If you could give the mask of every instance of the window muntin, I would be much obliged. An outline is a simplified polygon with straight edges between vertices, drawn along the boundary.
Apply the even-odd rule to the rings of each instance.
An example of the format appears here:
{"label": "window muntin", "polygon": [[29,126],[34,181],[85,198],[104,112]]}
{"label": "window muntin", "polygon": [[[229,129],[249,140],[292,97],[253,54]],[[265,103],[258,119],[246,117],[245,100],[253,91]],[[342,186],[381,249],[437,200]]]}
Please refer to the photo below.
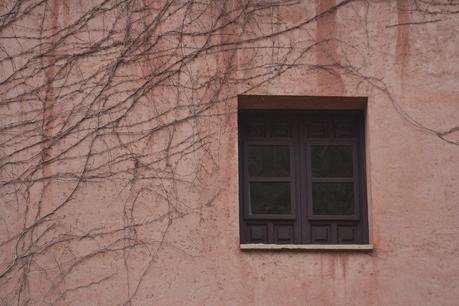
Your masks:
{"label": "window muntin", "polygon": [[363,176],[364,172],[363,137],[363,114],[358,111],[241,111],[239,115],[239,134],[241,165],[241,243],[368,243],[368,231]]}

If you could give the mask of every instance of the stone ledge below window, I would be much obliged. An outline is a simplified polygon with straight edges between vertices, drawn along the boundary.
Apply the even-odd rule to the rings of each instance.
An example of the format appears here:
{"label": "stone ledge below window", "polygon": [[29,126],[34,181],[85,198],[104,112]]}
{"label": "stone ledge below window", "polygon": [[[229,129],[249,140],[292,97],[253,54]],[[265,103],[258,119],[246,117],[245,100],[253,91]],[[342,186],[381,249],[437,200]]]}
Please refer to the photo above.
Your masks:
{"label": "stone ledge below window", "polygon": [[373,244],[240,244],[240,249],[244,251],[257,250],[287,250],[310,251],[354,251],[371,252],[374,248]]}

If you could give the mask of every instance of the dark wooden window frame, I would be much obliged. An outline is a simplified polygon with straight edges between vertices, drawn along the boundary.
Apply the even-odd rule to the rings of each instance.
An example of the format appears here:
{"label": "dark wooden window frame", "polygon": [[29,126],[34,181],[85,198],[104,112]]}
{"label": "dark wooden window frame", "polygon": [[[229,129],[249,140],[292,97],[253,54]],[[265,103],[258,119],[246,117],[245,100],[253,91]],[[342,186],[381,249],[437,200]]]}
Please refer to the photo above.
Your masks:
{"label": "dark wooden window frame", "polygon": [[[250,243],[287,244],[368,244],[368,215],[366,193],[364,112],[360,110],[246,110],[239,110],[238,120],[239,132],[240,213],[240,244]],[[312,201],[312,182],[353,182],[354,190],[354,213],[350,215],[314,215]],[[249,182],[263,182],[278,181],[290,181],[291,213],[287,215],[263,214],[254,215],[250,213],[249,200]],[[290,177],[249,177],[247,147],[251,145],[288,145],[290,149]],[[313,145],[342,146],[352,146],[353,166],[352,177],[341,177],[313,178],[311,171],[311,149]],[[261,135],[249,135],[247,128],[251,124],[260,127]],[[288,135],[277,135],[276,129],[280,126],[288,131]],[[317,127],[319,132],[315,134],[310,131]]]}

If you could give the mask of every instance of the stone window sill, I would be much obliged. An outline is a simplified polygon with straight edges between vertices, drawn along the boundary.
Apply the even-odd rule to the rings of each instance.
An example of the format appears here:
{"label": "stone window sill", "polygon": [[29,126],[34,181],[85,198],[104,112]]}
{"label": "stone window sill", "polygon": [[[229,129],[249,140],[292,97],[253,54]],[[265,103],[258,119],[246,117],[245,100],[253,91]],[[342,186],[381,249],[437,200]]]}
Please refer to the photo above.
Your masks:
{"label": "stone window sill", "polygon": [[240,244],[240,249],[244,251],[257,250],[287,250],[310,251],[352,251],[371,252],[375,247],[371,244],[310,244]]}

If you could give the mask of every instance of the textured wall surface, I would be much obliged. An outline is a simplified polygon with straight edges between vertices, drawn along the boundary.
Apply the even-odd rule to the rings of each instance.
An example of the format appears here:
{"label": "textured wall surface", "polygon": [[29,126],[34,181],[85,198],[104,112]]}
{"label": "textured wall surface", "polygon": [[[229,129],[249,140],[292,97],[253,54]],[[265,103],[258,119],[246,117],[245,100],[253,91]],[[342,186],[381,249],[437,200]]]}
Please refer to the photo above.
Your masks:
{"label": "textured wall surface", "polygon": [[[28,197],[16,198],[5,188],[0,205],[0,305],[381,305],[458,305],[459,294],[459,131],[446,132],[459,124],[459,14],[432,14],[407,10],[413,3],[408,0],[378,1],[352,1],[312,22],[269,40],[251,42],[251,49],[213,55],[193,62],[190,74],[207,77],[206,71],[231,66],[232,72],[218,80],[226,85],[217,95],[228,98],[208,109],[198,121],[174,122],[185,110],[177,108],[166,117],[178,127],[163,130],[128,148],[140,157],[121,159],[113,167],[122,174],[82,182],[67,204],[41,224],[55,224],[51,227],[38,227],[30,236],[34,253],[20,258],[21,248],[15,242],[30,222],[27,215],[44,215],[58,206],[73,190],[73,182],[65,177],[31,188]],[[367,179],[370,231],[370,241],[376,247],[372,253],[332,252],[244,252],[239,249],[239,217],[237,127],[237,93],[265,95],[360,96],[368,97],[366,120]],[[339,0],[315,0],[273,8],[265,18],[276,21],[260,31],[270,33],[299,23],[337,4]],[[140,122],[149,116],[152,108],[149,102],[154,100],[159,113],[172,104],[199,103],[200,97],[215,94],[207,91],[195,99],[185,88],[179,94],[165,85],[146,94],[125,122]],[[281,62],[298,56],[296,49],[316,41],[322,41],[280,75],[254,87],[256,71],[242,69],[248,63]],[[86,4],[56,0],[46,21],[62,25],[72,21]],[[146,166],[148,153],[161,154],[164,145],[190,151],[178,160],[164,158],[157,167],[122,172],[132,163]],[[47,176],[78,168],[83,161],[70,159],[40,169]],[[149,63],[141,63],[122,72],[141,78],[151,73]],[[82,143],[74,150],[85,156],[90,145],[101,152],[110,146],[107,142]],[[183,139],[199,137],[190,130],[206,135],[205,146],[184,144]],[[121,137],[129,147],[129,137],[137,137],[135,127],[129,127]],[[9,105],[6,114],[27,110],[31,105]],[[79,68],[89,70],[104,59],[92,58]],[[56,104],[49,112],[59,113],[69,109],[71,104]],[[18,168],[2,171],[3,183]],[[88,164],[95,165],[106,155],[96,155]],[[34,26],[41,22],[30,15],[27,24]],[[274,46],[293,47],[290,55]],[[43,100],[56,98],[48,88]],[[12,68],[4,64],[1,74],[8,75]],[[245,28],[255,31],[253,20],[248,20]],[[57,124],[46,127],[49,133],[56,133]],[[33,209],[33,203],[42,203],[39,213]],[[166,177],[170,164],[174,165],[173,175]],[[12,42],[2,37],[5,48]],[[119,86],[136,87],[136,82]],[[10,152],[4,147],[2,158]],[[87,129],[95,126],[87,121]],[[159,41],[164,46],[171,41]]]}

